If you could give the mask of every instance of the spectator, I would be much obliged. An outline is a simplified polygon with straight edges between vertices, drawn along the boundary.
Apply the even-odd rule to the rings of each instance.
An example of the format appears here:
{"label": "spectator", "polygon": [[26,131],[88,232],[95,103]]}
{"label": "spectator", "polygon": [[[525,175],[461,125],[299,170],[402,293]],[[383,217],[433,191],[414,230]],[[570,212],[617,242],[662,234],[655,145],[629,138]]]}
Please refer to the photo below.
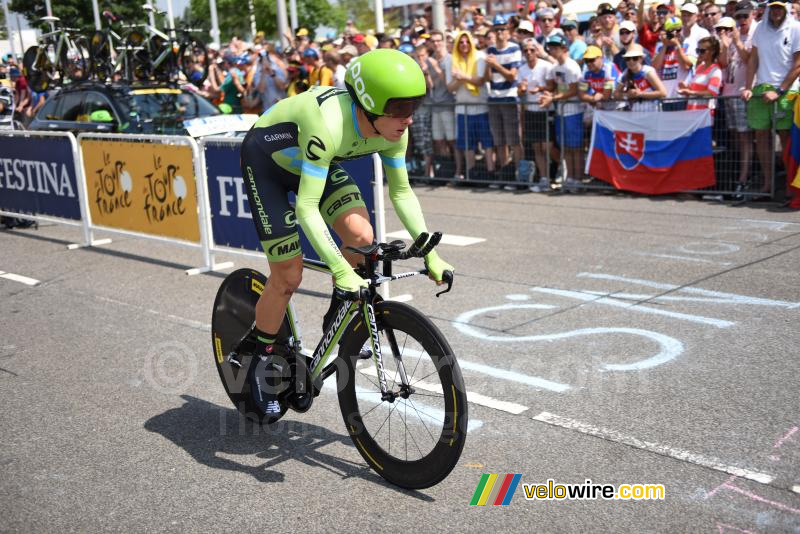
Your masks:
{"label": "spectator", "polygon": [[[428,62],[429,52],[424,43],[419,45],[414,49],[413,53],[425,76],[427,88],[427,97],[422,105],[417,108],[412,117],[412,123],[409,128],[414,147],[423,158],[423,172],[426,179],[434,178],[433,158],[433,148],[431,126],[431,108],[429,104],[430,91],[433,84]],[[405,46],[401,45],[400,50],[407,54],[411,49],[411,44],[406,44]]]}
{"label": "spectator", "polygon": [[260,103],[263,112],[267,110],[279,100],[286,97],[286,90],[288,86],[287,75],[283,67],[283,63],[275,52],[271,45],[268,49],[262,52],[256,65],[257,70],[253,77],[253,81],[252,85],[254,92],[251,98],[257,98]]}
{"label": "spectator", "polygon": [[[553,67],[552,63],[538,58],[538,43],[532,39],[523,42],[522,52],[525,59],[518,72],[518,90],[523,102],[523,146],[525,150],[532,150],[536,168],[539,174],[538,184],[534,184],[529,187],[532,192],[550,191],[550,186],[548,156],[549,147],[548,130],[548,114],[539,104],[541,96],[547,89],[547,80]],[[525,154],[526,159],[531,159],[529,155]]]}
{"label": "spectator", "polygon": [[766,8],[766,0],[759,0],[756,5],[756,8],[754,14],[755,21],[760,23],[762,21]]}
{"label": "spectator", "polygon": [[[635,44],[637,32],[635,24],[629,20],[621,22],[619,29],[620,45],[620,51],[614,56],[613,61],[617,68],[621,71],[625,70],[626,64],[624,56],[631,44]],[[644,61],[645,65],[651,65],[652,61],[649,53],[646,49],[645,52]]]}
{"label": "spectator", "polygon": [[537,10],[536,20],[540,30],[540,34],[537,40],[541,43],[545,43],[549,37],[555,34],[564,34],[563,30],[557,27],[556,28],[555,10],[549,7]]}
{"label": "spectator", "polygon": [[[500,168],[508,164],[510,146],[512,150],[514,164],[521,159],[521,149],[519,135],[519,123],[517,109],[517,74],[521,61],[521,51],[519,46],[509,41],[510,34],[506,19],[501,15],[497,15],[493,21],[497,36],[497,45],[488,47],[486,58],[486,79],[490,82],[489,91],[489,116],[490,126],[496,150],[497,164]],[[563,35],[558,34],[564,42]]]}
{"label": "spectator", "polygon": [[686,81],[679,82],[679,94],[690,98],[687,106],[688,110],[705,109],[711,109],[712,116],[716,105],[716,99],[720,93],[722,78],[722,71],[717,63],[720,51],[719,39],[708,36],[699,41],[696,51],[698,61],[692,73]]}
{"label": "spectator", "polygon": [[475,164],[475,155],[480,144],[484,151],[484,159],[490,178],[494,175],[493,140],[490,133],[487,102],[488,97],[485,78],[486,66],[484,55],[478,50],[469,33],[461,30],[456,37],[456,44],[452,58],[452,83],[450,89],[454,90],[457,104],[456,125],[457,129],[456,142],[457,149],[464,152],[467,174],[471,174]]}
{"label": "spectator", "polygon": [[29,87],[26,77],[22,75],[20,71],[16,66],[12,66],[9,70],[9,76],[14,88],[14,100],[15,104],[14,119],[24,124],[27,108],[31,105],[31,97],[32,93]]}
{"label": "spectator", "polygon": [[598,47],[591,45],[587,49],[584,55],[585,68],[582,80],[578,86],[578,98],[589,105],[590,117],[592,108],[597,107],[601,109],[613,109],[614,104],[610,102],[620,76],[620,71],[613,62],[606,60]]}
{"label": "spectator", "polygon": [[614,55],[618,54],[620,44],[616,14],[614,9],[609,3],[603,3],[598,6],[597,13],[598,24],[595,31],[591,35],[591,39],[587,39],[587,44],[593,44],[602,50],[606,59],[613,60]]}
{"label": "spectator", "polygon": [[745,101],[738,98],[745,86],[747,65],[752,44],[752,35],[755,29],[753,22],[753,7],[750,0],[737,2],[735,13],[735,25],[731,25],[727,17],[722,18],[717,24],[716,28],[721,47],[719,65],[724,68],[724,80],[722,94],[724,98],[726,125],[735,132],[737,153],[739,154],[739,174],[737,182],[735,199],[743,199],[742,193],[747,185],[753,150],[753,139],[751,130],[748,126]]}
{"label": "spectator", "polygon": [[681,8],[681,14],[682,28],[681,32],[682,38],[682,42],[686,45],[690,55],[693,54],[699,40],[703,38],[711,35],[709,31],[697,24],[699,10],[695,4],[689,3],[684,3]]}
{"label": "spectator", "polygon": [[431,115],[434,150],[438,157],[455,160],[456,164],[455,173],[456,177],[462,173],[460,158],[455,158],[455,126],[454,109],[455,99],[449,87],[452,82],[452,57],[447,51],[443,33],[437,30],[432,30],[428,42],[433,46],[433,54],[428,60],[428,71],[431,77],[432,84],[430,90],[429,102],[432,106]]}
{"label": "spectator", "polygon": [[527,39],[534,38],[535,36],[534,28],[533,24],[530,20],[524,19],[526,20],[521,20],[515,31],[515,41],[518,43],[523,43]]}
{"label": "spectator", "polygon": [[289,97],[294,96],[303,92],[309,88],[307,71],[303,64],[296,60],[290,62],[287,68],[288,83],[287,90],[287,96]]}
{"label": "spectator", "polygon": [[737,10],[737,6],[740,0],[728,0],[725,5],[725,9],[724,16],[732,18],[735,18],[735,14]]}
{"label": "spectator", "polygon": [[[665,22],[664,29],[660,33],[661,42],[656,46],[656,55],[653,60],[653,65],[658,71],[659,76],[667,90],[667,98],[674,98],[679,95],[677,91],[679,80],[685,80],[694,64],[694,57],[689,54],[688,43],[683,43],[681,30],[682,26],[682,20],[676,17],[670,17]],[[671,103],[664,106],[664,110],[675,110],[684,109],[683,103]]]}
{"label": "spectator", "polygon": [[317,85],[322,86],[333,86],[333,72],[324,62],[320,57],[320,53],[313,47],[308,47],[303,54],[303,61],[309,73],[309,85],[313,86]]}
{"label": "spectator", "polygon": [[358,56],[358,52],[355,46],[351,45],[345,45],[340,49],[339,53],[342,65],[347,68],[354,57]]}
{"label": "spectator", "polygon": [[[773,167],[771,158],[774,154],[771,131],[773,120],[783,147],[787,146],[789,139],[789,131],[793,121],[792,104],[787,97],[800,71],[800,24],[788,17],[787,4],[781,0],[771,0],[764,21],[757,26],[752,38],[752,48],[748,61],[745,87],[742,96],[747,103],[748,126],[755,130],[756,142],[756,149],[764,177],[761,192],[770,192],[773,188]],[[754,87],[755,79],[759,83]]]}
{"label": "spectator", "polygon": [[25,119],[23,123],[27,126],[31,122],[38,112],[44,105],[48,97],[47,91],[38,92],[31,90],[31,98],[30,103],[25,112]]}
{"label": "spectator", "polygon": [[362,55],[371,50],[365,41],[365,36],[362,34],[356,34],[352,39],[352,44],[356,47],[358,55]]}
{"label": "spectator", "polygon": [[342,59],[338,53],[332,50],[325,53],[324,56],[325,65],[333,72],[333,86],[341,89],[345,89],[344,79],[346,72],[346,68],[342,63]]}
{"label": "spectator", "polygon": [[628,48],[624,56],[626,63],[626,68],[623,72],[615,91],[615,99],[620,100],[625,99],[628,103],[627,108],[632,111],[658,111],[658,104],[657,100],[665,97],[667,93],[664,84],[659,78],[655,68],[644,64],[645,50],[641,45],[633,43]]}
{"label": "spectator", "polygon": [[[564,32],[566,38],[569,46],[569,56],[581,65],[583,61],[583,55],[586,51],[587,45],[582,36],[579,35],[577,21],[568,18],[561,22],[561,27]],[[549,57],[544,58],[553,63],[553,61]]]}
{"label": "spectator", "polygon": [[580,184],[578,179],[583,173],[583,127],[581,106],[575,102],[564,103],[577,98],[578,84],[581,78],[581,70],[577,63],[569,57],[566,39],[561,35],[554,35],[547,42],[549,53],[558,61],[550,72],[548,79],[548,91],[541,96],[540,104],[544,109],[554,103],[559,104],[556,108],[555,127],[555,142],[561,145],[562,152],[566,157],[567,176],[563,177],[563,185],[565,189],[569,189]]}
{"label": "spectator", "polygon": [[701,26],[710,34],[714,34],[716,25],[722,17],[722,11],[715,3],[707,3],[703,9],[703,18]]}
{"label": "spectator", "polygon": [[664,29],[664,25],[670,14],[669,6],[661,2],[654,7],[645,12],[644,4],[644,0],[639,0],[639,4],[637,10],[637,25],[639,36],[639,42],[649,53],[654,54],[657,45],[660,40],[660,32]]}

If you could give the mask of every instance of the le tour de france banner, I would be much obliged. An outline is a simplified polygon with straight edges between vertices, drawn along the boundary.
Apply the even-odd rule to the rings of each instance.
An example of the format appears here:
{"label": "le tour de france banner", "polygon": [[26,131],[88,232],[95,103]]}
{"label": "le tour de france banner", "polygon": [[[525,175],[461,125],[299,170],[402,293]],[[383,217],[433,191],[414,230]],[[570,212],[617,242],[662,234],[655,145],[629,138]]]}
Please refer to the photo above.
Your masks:
{"label": "le tour de france banner", "polygon": [[88,202],[93,224],[97,225],[196,242],[200,240],[197,205],[197,198],[192,149],[187,145],[175,145],[87,138],[80,141],[84,164]]}
{"label": "le tour de france banner", "polygon": [[633,112],[595,111],[592,138],[586,169],[589,174],[613,184],[616,188],[648,194],[662,194],[703,188],[715,185],[714,162],[712,152],[712,118],[710,110],[698,110],[667,112]]}
{"label": "le tour de france banner", "polygon": [[80,203],[72,144],[68,137],[35,136],[31,137],[11,136],[1,135],[0,140],[0,209],[20,213],[55,216],[67,219],[80,220]]}
{"label": "le tour de france banner", "polygon": [[[260,251],[261,247],[250,210],[240,164],[240,143],[204,141],[204,147],[212,225],[213,240],[216,245]],[[373,188],[374,169],[371,157],[365,157],[356,160],[344,161],[341,166],[355,179],[368,210],[373,227],[375,223]],[[319,259],[301,230],[300,233],[302,249],[306,257]],[[290,204],[294,204],[293,195],[290,195]]]}

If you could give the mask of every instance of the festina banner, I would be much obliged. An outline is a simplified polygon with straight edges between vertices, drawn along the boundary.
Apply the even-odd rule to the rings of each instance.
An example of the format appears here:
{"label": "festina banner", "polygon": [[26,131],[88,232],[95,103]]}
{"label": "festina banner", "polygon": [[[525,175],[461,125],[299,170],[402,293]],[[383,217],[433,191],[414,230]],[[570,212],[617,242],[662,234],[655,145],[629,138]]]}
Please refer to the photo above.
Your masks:
{"label": "festina banner", "polygon": [[665,112],[624,112],[599,110],[594,113],[592,140],[586,168],[588,174],[613,184],[616,188],[649,194],[661,194],[709,187],[715,184],[714,163],[712,153],[712,117],[709,110],[700,110]]}

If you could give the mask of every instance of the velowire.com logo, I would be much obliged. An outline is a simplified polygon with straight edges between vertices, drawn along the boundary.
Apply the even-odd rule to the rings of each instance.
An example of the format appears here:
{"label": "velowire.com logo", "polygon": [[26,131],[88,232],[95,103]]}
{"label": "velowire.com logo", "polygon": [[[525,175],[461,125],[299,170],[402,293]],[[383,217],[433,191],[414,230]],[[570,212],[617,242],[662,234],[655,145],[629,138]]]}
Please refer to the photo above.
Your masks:
{"label": "velowire.com logo", "polygon": [[493,474],[483,474],[479,482],[471,500],[469,505],[508,505],[515,492],[522,474],[507,474],[503,475]]}

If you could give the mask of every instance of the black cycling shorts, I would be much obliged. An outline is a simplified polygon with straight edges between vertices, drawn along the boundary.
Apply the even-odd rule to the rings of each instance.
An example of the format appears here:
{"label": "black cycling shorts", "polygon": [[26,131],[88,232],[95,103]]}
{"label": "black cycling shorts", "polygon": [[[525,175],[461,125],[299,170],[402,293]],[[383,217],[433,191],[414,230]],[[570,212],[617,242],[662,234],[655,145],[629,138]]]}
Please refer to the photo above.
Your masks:
{"label": "black cycling shorts", "polygon": [[[303,155],[299,152],[296,123],[280,123],[268,127],[252,129],[246,136],[241,146],[241,166],[251,212],[264,251],[270,262],[285,261],[301,254],[294,207],[289,202],[289,192],[298,193],[300,176],[287,170],[276,162],[276,157],[299,171]],[[329,168],[326,184],[319,205],[324,220],[330,226],[344,212],[355,207],[366,207],[358,186],[352,177],[339,164],[332,164]]]}

